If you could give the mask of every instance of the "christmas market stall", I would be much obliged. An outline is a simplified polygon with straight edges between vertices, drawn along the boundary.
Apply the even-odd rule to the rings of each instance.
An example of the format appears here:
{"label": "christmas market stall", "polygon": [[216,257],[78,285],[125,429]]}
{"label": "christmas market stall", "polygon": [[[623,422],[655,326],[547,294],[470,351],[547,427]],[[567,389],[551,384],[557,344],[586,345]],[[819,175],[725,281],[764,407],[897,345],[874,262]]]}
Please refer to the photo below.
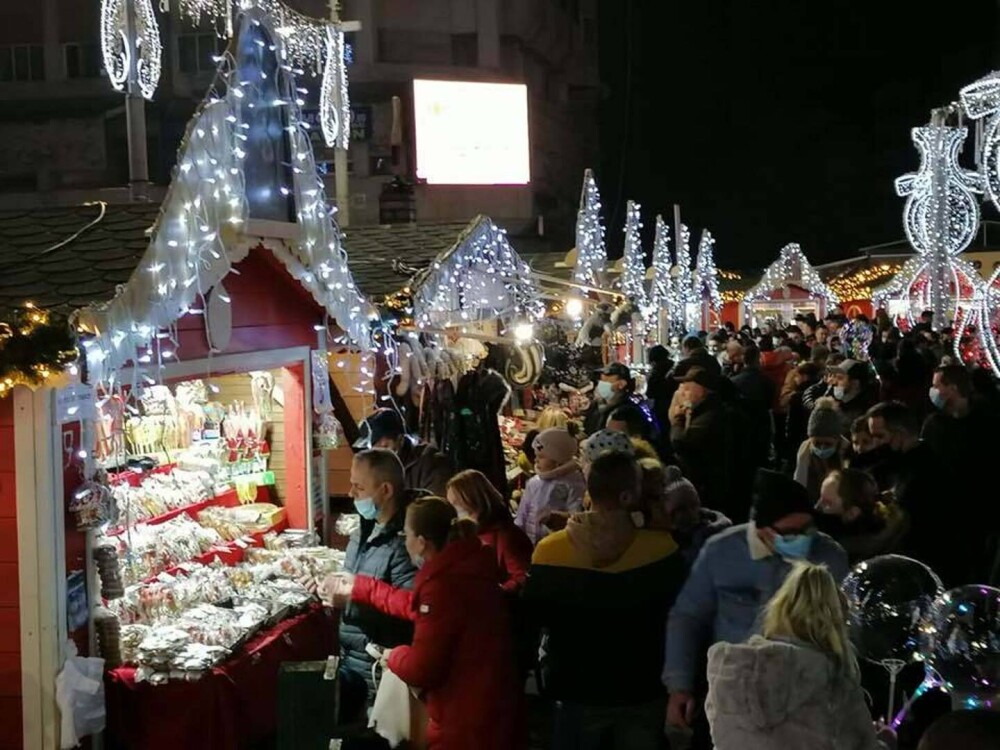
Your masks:
{"label": "christmas market stall", "polygon": [[796,315],[811,313],[822,320],[828,310],[839,303],[839,299],[811,265],[798,244],[790,243],[783,248],[777,260],[766,269],[762,278],[745,295],[742,301],[745,321],[757,328],[771,320],[781,326],[790,324]]}
{"label": "christmas market stall", "polygon": [[[0,236],[5,244],[0,293],[9,321],[0,334],[0,360],[11,395],[0,401],[2,529],[8,530],[11,507],[16,521],[16,555],[3,551],[0,608],[18,624],[19,711],[17,734],[28,747],[58,746],[58,714],[52,700],[56,676],[74,651],[104,658],[107,741],[113,747],[236,748],[261,743],[275,733],[278,671],[282,662],[322,659],[335,651],[336,620],[296,581],[338,569],[343,554],[317,545],[327,495],[324,448],[337,441],[329,373],[330,349],[353,362],[376,349],[377,314],[353,284],[338,226],[329,210],[300,113],[295,68],[337,54],[337,29],[295,16],[276,34],[274,17],[248,3],[233,22],[232,35],[210,95],[197,110],[182,141],[175,173],[162,206],[102,204],[0,216]],[[24,339],[42,336],[33,363],[24,364]],[[80,361],[70,364],[68,336],[79,337]],[[69,317],[61,336],[50,335],[57,312]],[[72,697],[61,692],[62,711],[73,711]]]}
{"label": "christmas market stall", "polygon": [[875,289],[892,279],[901,269],[909,255],[866,255],[815,267],[817,271],[831,289],[839,298],[842,311],[849,319],[862,315],[870,319],[874,317],[876,310],[872,303],[872,296]]}

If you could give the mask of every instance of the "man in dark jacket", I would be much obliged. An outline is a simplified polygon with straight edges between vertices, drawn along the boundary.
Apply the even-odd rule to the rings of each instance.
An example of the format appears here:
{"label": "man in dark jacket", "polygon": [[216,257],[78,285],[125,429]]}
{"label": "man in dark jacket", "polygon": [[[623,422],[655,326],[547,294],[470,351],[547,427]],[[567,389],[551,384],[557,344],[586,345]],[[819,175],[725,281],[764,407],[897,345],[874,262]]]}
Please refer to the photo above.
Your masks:
{"label": "man in dark jacket", "polygon": [[651,403],[635,394],[635,381],[628,367],[622,363],[616,362],[608,365],[599,371],[599,378],[594,394],[594,400],[584,416],[584,431],[587,436],[592,435],[606,428],[609,416],[621,406],[631,405],[642,411],[645,420],[649,422],[654,433],[659,431],[659,426]]}
{"label": "man in dark jacket", "polygon": [[721,375],[722,371],[721,365],[717,359],[707,351],[702,340],[696,335],[689,335],[683,339],[681,346],[683,357],[674,368],[673,374],[675,378],[684,377],[692,367],[699,367],[716,376]]}
{"label": "man in dark jacket", "polygon": [[872,381],[872,369],[869,363],[847,359],[832,369],[832,384],[831,395],[838,403],[843,415],[844,437],[850,438],[850,427],[856,419],[864,415],[878,401]]}
{"label": "man in dark jacket", "polygon": [[[343,570],[355,575],[366,575],[400,588],[412,588],[416,570],[406,550],[403,532],[406,504],[406,491],[402,464],[393,452],[382,449],[373,449],[356,454],[351,469],[351,495],[361,519],[360,526],[350,537]],[[375,695],[371,672],[375,659],[365,651],[369,644],[390,648],[411,642],[412,624],[383,614],[367,606],[350,603],[342,613],[339,632],[344,716],[350,721],[365,704],[370,705]],[[363,687],[365,698],[361,698]]]}
{"label": "man in dark jacket", "polygon": [[[640,490],[639,469],[633,457],[620,453],[608,453],[594,459],[587,482],[593,511],[574,516],[564,530],[551,533],[536,546],[523,600],[534,622],[548,632],[544,664],[550,694],[558,702],[554,746],[560,748],[597,748],[604,737],[615,737],[613,747],[634,750],[657,750],[663,745],[664,691],[659,679],[657,661],[664,653],[663,634],[672,600],[681,585],[685,570],[675,541],[668,532],[636,529],[627,508],[633,506]],[[594,633],[610,633],[626,626],[629,654],[610,658],[594,650]]]}
{"label": "man in dark jacket", "polygon": [[675,455],[684,475],[695,485],[703,502],[737,522],[747,519],[749,486],[752,473],[752,448],[746,419],[740,409],[726,402],[720,394],[724,379],[696,366],[682,378],[670,410],[670,440]]}
{"label": "man in dark jacket", "polygon": [[768,464],[773,435],[772,424],[772,408],[777,399],[777,392],[771,379],[765,376],[760,367],[760,352],[756,346],[751,345],[744,348],[742,355],[743,367],[730,378],[741,395],[746,414],[750,422],[750,432],[748,437],[753,443],[752,455],[755,466],[762,467]]}
{"label": "man in dark jacket", "polygon": [[448,457],[429,444],[421,442],[406,433],[401,416],[394,409],[380,409],[367,418],[362,425],[362,436],[354,447],[367,447],[387,449],[396,454],[403,466],[407,490],[442,497],[446,495],[446,485],[455,473]]}

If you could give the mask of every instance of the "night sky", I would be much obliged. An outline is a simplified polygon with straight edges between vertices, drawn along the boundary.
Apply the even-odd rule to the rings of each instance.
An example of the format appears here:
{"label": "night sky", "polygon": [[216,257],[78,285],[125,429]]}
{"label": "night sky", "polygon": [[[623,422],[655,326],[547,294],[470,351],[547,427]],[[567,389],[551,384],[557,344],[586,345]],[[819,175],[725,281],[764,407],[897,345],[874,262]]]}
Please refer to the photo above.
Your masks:
{"label": "night sky", "polygon": [[[814,264],[854,256],[859,248],[902,239],[902,200],[894,195],[893,179],[918,167],[918,154],[910,138],[910,128],[928,123],[930,109],[957,99],[959,88],[1000,66],[1000,25],[995,0],[956,0],[946,3],[904,2],[900,0],[759,0],[601,0],[601,164],[598,173],[611,252],[620,255],[625,202],[629,197],[642,203],[645,231],[651,233],[655,215],[672,216],[672,205],[679,202],[695,243],[703,226],[711,229],[717,240],[717,259],[721,268],[755,269],[769,264],[787,242],[798,241]],[[956,14],[927,17],[916,10],[931,6]],[[964,162],[971,167],[971,127]],[[998,218],[987,208],[986,218]]]}

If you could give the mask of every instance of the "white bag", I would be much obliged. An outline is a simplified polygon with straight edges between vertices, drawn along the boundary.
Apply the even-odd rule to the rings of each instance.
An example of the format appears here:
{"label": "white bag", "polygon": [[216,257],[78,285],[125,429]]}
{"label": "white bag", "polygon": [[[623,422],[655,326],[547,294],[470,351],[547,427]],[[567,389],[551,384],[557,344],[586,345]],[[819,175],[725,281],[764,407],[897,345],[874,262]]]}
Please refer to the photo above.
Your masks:
{"label": "white bag", "polygon": [[[411,722],[410,707],[410,689],[399,677],[386,667],[382,669],[381,678],[377,680],[377,690],[375,700],[369,715],[368,727],[372,728],[394,748],[401,743],[410,739]],[[376,647],[369,645],[366,650],[378,660],[373,667],[373,678],[382,658],[382,652]]]}
{"label": "white bag", "polygon": [[104,685],[103,681],[104,659],[95,657],[79,657],[74,643],[69,642],[67,649],[68,656],[61,671],[56,678],[56,700],[61,716],[61,730],[60,747],[65,750],[76,747],[82,738],[88,735],[100,733],[104,730],[106,718]]}

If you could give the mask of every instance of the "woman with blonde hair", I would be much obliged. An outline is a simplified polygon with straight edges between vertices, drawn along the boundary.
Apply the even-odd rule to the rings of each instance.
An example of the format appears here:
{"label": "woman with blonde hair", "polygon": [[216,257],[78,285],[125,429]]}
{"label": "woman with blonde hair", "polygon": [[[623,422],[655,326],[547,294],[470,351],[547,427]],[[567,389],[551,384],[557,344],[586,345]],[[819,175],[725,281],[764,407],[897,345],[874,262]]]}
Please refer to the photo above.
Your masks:
{"label": "woman with blonde hair", "polygon": [[566,429],[570,420],[566,412],[561,407],[551,405],[545,407],[536,421],[536,426],[539,431],[543,431],[552,428],[562,428]]}
{"label": "woman with blonde hair", "polygon": [[495,551],[502,578],[502,589],[512,593],[520,592],[526,580],[534,547],[524,531],[516,526],[503,498],[483,473],[475,470],[465,470],[454,476],[447,484],[446,500],[454,507],[459,518],[468,519],[476,523],[479,540]]}
{"label": "woman with blonde hair", "polygon": [[895,736],[890,729],[875,730],[860,685],[859,668],[847,633],[845,605],[833,577],[824,566],[797,562],[783,584],[765,608],[761,634],[742,644],[717,643],[708,652],[709,690],[706,709],[716,750],[877,750],[895,747]]}

